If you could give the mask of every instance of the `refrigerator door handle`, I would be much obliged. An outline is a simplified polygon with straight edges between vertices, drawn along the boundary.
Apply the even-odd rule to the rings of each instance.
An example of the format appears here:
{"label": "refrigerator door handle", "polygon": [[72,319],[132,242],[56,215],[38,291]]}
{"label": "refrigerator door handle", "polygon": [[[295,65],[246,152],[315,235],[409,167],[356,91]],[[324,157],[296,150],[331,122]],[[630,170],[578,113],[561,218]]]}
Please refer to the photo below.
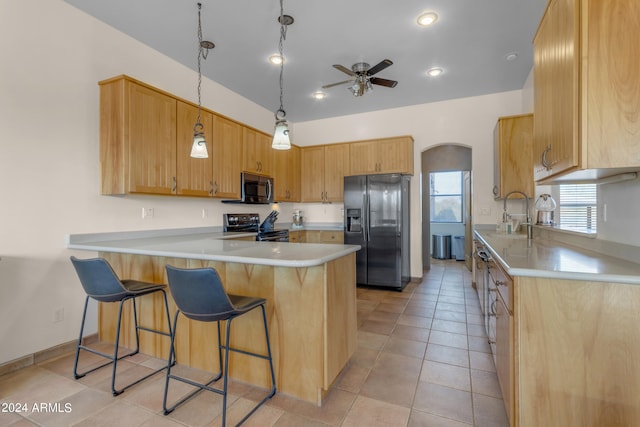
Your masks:
{"label": "refrigerator door handle", "polygon": [[363,210],[365,214],[365,228],[364,226],[365,232],[364,239],[366,242],[370,241],[370,228],[369,207],[369,198],[367,193],[363,194]]}

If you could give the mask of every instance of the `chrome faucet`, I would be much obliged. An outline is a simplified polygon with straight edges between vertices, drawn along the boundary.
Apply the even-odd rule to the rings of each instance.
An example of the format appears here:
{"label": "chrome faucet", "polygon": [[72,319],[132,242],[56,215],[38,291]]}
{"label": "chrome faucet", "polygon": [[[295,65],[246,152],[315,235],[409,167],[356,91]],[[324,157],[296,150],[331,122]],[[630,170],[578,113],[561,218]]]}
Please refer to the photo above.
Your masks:
{"label": "chrome faucet", "polygon": [[507,222],[509,215],[507,209],[507,201],[509,197],[513,194],[518,194],[522,195],[525,202],[525,211],[527,230],[527,239],[531,240],[533,238],[532,223],[532,219],[530,215],[529,208],[529,200],[526,194],[521,191],[515,190],[506,194],[503,201],[504,205],[503,206],[503,222]]}

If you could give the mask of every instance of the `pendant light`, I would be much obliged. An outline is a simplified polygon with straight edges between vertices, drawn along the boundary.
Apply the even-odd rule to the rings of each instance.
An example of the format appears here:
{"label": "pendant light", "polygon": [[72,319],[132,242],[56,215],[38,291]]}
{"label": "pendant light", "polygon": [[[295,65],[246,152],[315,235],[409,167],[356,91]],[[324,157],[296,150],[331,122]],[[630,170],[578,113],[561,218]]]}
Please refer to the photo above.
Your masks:
{"label": "pendant light", "polygon": [[204,127],[201,122],[201,83],[202,79],[201,66],[201,59],[207,59],[209,49],[216,47],[212,41],[203,41],[202,38],[201,13],[201,3],[197,3],[198,9],[198,29],[197,33],[198,39],[198,57],[197,61],[198,75],[198,84],[197,88],[198,102],[198,110],[196,123],[194,125],[194,131],[193,142],[190,156],[194,158],[208,158],[208,152],[204,132]]}
{"label": "pendant light", "polygon": [[288,125],[286,119],[286,113],[283,107],[283,69],[284,65],[283,46],[283,42],[286,38],[286,34],[287,26],[292,24],[294,21],[293,17],[283,14],[283,0],[280,0],[280,15],[278,19],[280,26],[279,55],[282,60],[280,63],[280,74],[279,78],[280,96],[280,104],[279,108],[275,113],[275,117],[276,121],[275,126],[272,144],[272,148],[280,150],[287,150],[291,148],[291,144]]}

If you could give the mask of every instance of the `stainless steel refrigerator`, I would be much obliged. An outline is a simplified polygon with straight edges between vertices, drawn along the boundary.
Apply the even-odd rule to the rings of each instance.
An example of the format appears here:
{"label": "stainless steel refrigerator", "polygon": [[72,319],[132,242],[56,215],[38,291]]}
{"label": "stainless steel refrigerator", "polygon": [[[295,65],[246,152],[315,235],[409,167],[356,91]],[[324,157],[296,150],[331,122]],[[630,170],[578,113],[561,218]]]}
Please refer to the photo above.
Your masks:
{"label": "stainless steel refrigerator", "polygon": [[409,198],[410,176],[397,174],[387,174],[383,175],[350,176],[344,178],[344,244],[357,244],[363,248],[356,253],[357,284],[361,285],[391,287],[402,290],[410,280],[410,211]]}

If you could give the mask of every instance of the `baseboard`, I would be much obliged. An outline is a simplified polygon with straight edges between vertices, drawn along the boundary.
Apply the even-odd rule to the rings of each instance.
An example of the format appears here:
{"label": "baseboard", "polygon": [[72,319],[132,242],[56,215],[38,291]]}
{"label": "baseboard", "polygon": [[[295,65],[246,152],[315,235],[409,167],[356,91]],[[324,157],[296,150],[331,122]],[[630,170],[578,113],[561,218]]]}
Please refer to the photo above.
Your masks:
{"label": "baseboard", "polygon": [[[39,364],[52,359],[74,352],[77,344],[77,340],[73,340],[38,352],[15,359],[11,361],[0,364],[0,376],[10,373],[35,364]],[[83,344],[90,344],[98,342],[98,333],[84,337]]]}

